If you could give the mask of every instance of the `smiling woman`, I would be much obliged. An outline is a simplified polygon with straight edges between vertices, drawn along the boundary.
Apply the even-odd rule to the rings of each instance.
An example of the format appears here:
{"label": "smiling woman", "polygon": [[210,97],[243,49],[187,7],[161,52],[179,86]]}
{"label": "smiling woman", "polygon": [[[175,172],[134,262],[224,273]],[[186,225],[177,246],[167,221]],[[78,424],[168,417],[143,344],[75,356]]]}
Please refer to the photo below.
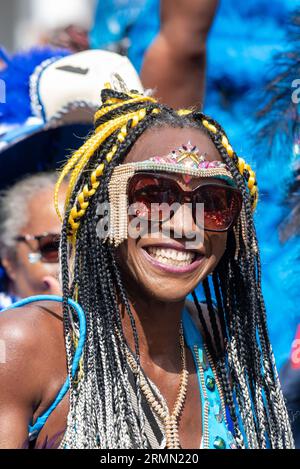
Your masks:
{"label": "smiling woman", "polygon": [[[266,318],[260,283],[260,261],[252,215],[258,196],[255,174],[245,162],[234,153],[222,128],[199,111],[175,111],[160,104],[152,98],[132,92],[117,92],[108,87],[102,91],[102,105],[95,115],[95,132],[67,163],[58,181],[55,200],[58,204],[59,186],[70,171],[61,238],[61,264],[64,336],[56,323],[52,344],[46,336],[48,370],[52,347],[59,356],[67,354],[68,379],[61,391],[59,383],[66,372],[62,359],[55,363],[56,381],[47,374],[38,381],[49,391],[42,399],[31,403],[27,412],[31,419],[30,436],[39,445],[42,438],[50,438],[61,430],[62,422],[68,422],[59,448],[293,448],[293,441],[266,327]],[[195,291],[199,283],[203,284],[207,303],[201,305]],[[194,304],[185,300],[192,292]],[[18,310],[18,317],[24,318],[26,311]],[[30,396],[44,395],[36,389]],[[75,306],[73,300],[77,300],[84,312]],[[37,307],[49,310],[49,303]],[[68,402],[63,398],[68,390]]]}

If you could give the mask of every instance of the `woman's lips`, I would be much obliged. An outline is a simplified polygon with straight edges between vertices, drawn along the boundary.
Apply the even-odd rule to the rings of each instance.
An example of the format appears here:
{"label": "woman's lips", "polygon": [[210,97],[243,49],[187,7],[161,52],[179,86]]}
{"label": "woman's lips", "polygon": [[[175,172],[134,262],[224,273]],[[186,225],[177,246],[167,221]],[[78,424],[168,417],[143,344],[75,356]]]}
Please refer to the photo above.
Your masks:
{"label": "woman's lips", "polygon": [[[161,270],[165,272],[172,273],[188,273],[193,271],[196,270],[203,261],[205,258],[205,256],[201,254],[197,253],[195,260],[194,260],[189,264],[181,266],[177,266],[169,264],[163,263],[153,257],[147,252],[146,248],[141,248],[144,256],[145,256],[146,260],[150,262],[152,265]],[[175,249],[177,248],[172,248]]]}

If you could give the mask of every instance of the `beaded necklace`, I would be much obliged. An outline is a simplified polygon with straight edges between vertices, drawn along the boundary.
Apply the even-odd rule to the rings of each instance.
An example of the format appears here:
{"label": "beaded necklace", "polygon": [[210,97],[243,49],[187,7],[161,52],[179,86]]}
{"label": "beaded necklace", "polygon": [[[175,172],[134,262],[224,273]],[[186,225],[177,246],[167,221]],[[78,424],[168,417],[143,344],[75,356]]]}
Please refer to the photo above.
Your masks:
{"label": "beaded necklace", "polygon": [[[179,433],[178,428],[180,416],[182,412],[187,392],[188,376],[189,374],[186,368],[186,358],[182,325],[181,323],[180,330],[180,348],[182,364],[182,370],[180,378],[180,384],[176,400],[174,406],[173,410],[171,414],[164,399],[160,399],[161,402],[155,397],[149,385],[142,372],[140,370],[140,383],[141,389],[148,403],[163,423],[166,434],[166,447],[169,449],[180,449]],[[135,360],[127,349],[127,358],[132,370],[135,374],[139,373]]]}
{"label": "beaded necklace", "polygon": [[[203,423],[202,441],[201,448],[206,449],[235,449],[236,445],[227,420],[225,403],[222,389],[217,376],[215,365],[206,345],[202,343],[201,336],[187,310],[183,310],[183,314],[184,338],[182,336],[183,344],[185,340],[192,353],[197,371],[199,387],[202,405]],[[171,420],[174,409],[170,417],[171,422],[173,426],[166,427],[165,422],[165,418],[169,413],[167,405],[164,398],[154,384],[140,370],[140,383],[141,389],[147,400],[151,408],[160,419],[166,434],[166,448],[180,448],[180,444],[178,432],[178,425],[176,420]],[[129,350],[127,352],[128,362],[133,372],[137,373],[136,361]],[[151,386],[154,390],[160,401],[159,403],[151,388]]]}

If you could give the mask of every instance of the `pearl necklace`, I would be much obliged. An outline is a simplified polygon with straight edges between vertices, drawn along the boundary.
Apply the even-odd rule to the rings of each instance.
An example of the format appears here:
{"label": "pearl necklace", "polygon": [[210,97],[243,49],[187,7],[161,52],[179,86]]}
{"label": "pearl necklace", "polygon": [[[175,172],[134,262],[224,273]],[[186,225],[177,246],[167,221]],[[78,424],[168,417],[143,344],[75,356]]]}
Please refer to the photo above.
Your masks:
{"label": "pearl necklace", "polygon": [[138,370],[135,360],[128,349],[127,352],[127,356],[129,364],[135,374],[140,373],[140,387],[145,397],[149,404],[163,423],[166,434],[166,447],[169,449],[180,449],[179,430],[179,420],[185,400],[187,392],[188,377],[189,373],[186,368],[186,358],[182,325],[181,323],[180,330],[180,345],[182,365],[182,370],[180,378],[180,384],[177,397],[171,414],[165,402],[159,402],[155,396],[142,372]]}

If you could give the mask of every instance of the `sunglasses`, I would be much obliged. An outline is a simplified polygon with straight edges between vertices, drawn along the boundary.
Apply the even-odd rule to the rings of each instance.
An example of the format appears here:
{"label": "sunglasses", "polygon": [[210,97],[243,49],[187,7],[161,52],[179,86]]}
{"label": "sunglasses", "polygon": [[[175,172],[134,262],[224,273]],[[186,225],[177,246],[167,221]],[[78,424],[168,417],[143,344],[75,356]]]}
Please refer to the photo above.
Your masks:
{"label": "sunglasses", "polygon": [[163,222],[169,219],[174,215],[174,211],[170,210],[170,206],[175,203],[180,204],[187,202],[192,203],[192,215],[195,223],[197,224],[197,204],[204,204],[204,230],[208,231],[221,232],[226,231],[232,227],[236,221],[240,213],[242,206],[242,196],[240,190],[224,184],[208,183],[201,184],[192,191],[184,191],[181,187],[174,179],[164,175],[159,175],[139,172],[132,176],[128,185],[128,198],[131,208],[133,208],[133,215],[141,219],[159,222]]}
{"label": "sunglasses", "polygon": [[37,241],[38,245],[38,249],[28,254],[28,258],[30,263],[35,263],[39,261],[46,263],[58,263],[59,259],[59,253],[60,235],[52,233],[46,233],[39,235],[29,235],[19,236],[14,239],[19,242],[24,242],[32,249],[30,242],[33,241]]}

